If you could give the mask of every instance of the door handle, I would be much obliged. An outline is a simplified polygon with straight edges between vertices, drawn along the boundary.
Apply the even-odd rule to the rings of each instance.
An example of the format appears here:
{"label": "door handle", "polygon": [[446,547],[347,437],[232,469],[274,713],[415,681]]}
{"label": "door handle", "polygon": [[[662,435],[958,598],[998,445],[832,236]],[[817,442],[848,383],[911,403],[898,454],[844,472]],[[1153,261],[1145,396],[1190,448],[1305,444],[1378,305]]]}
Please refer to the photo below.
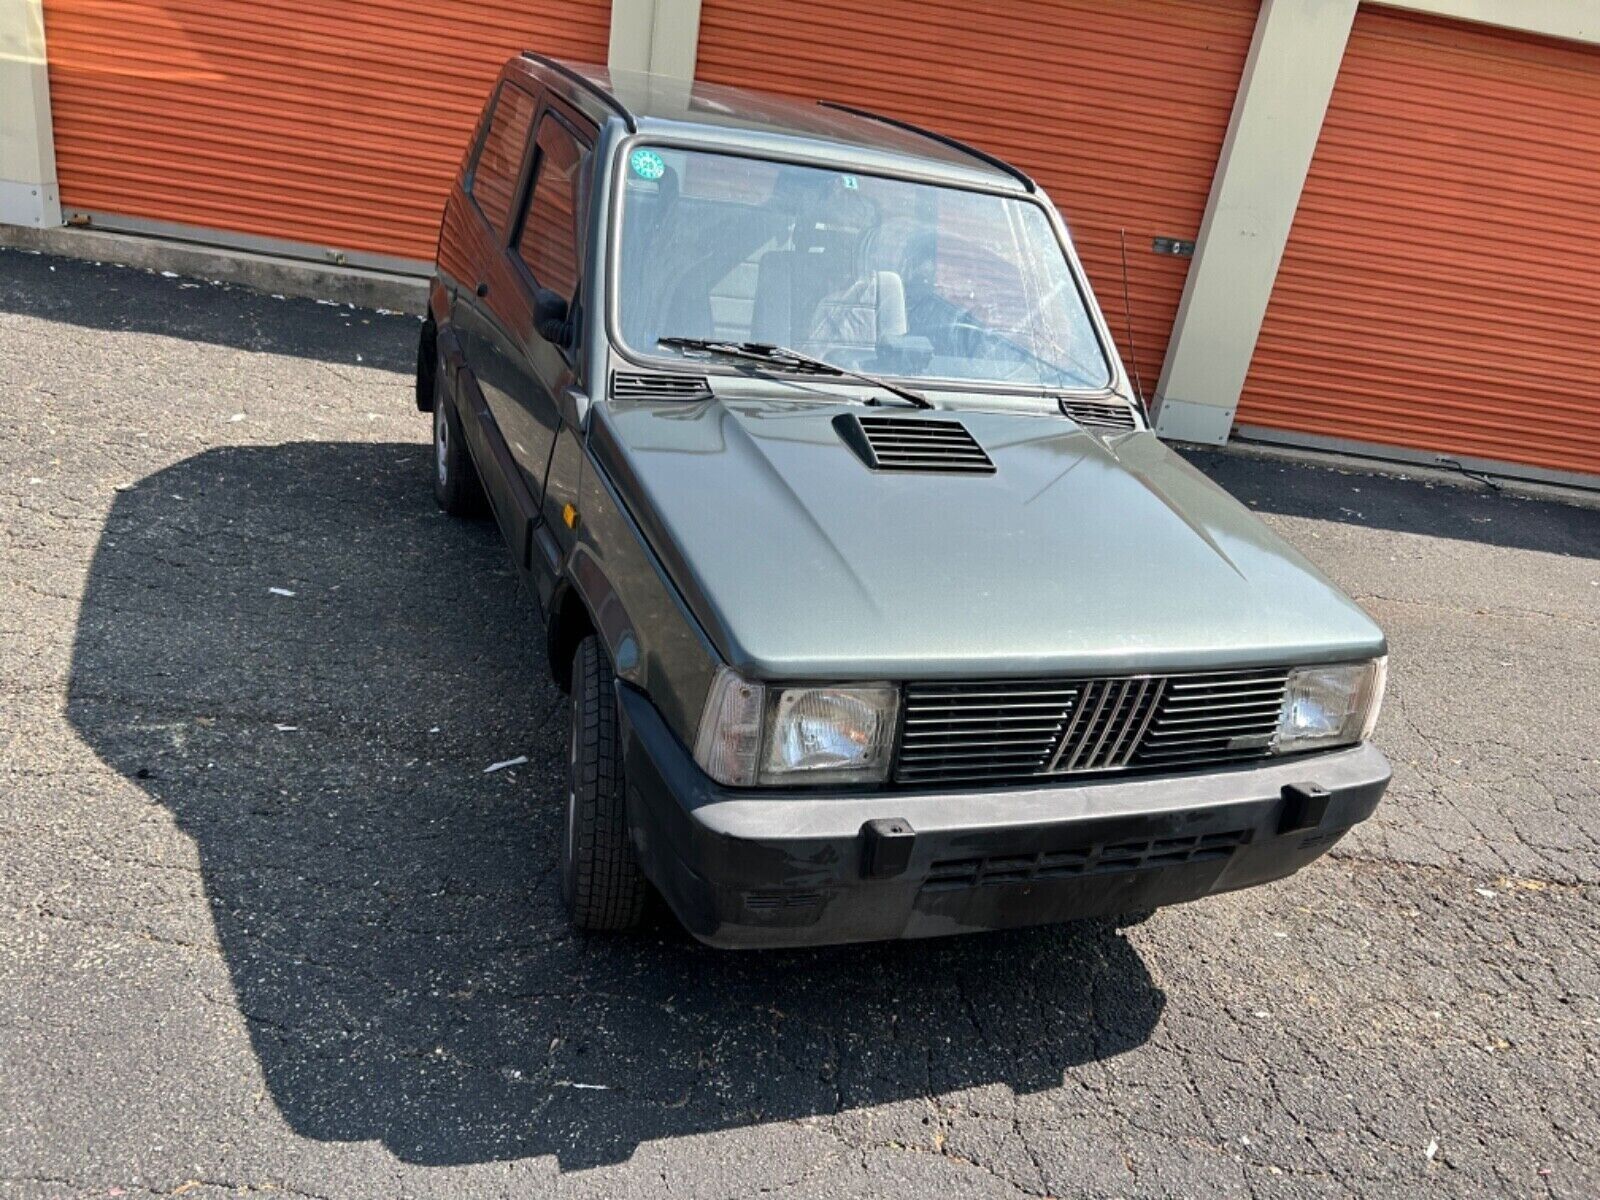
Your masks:
{"label": "door handle", "polygon": [[479,298],[483,298],[487,296],[490,290],[488,282],[484,281],[480,281],[476,287],[476,294]]}

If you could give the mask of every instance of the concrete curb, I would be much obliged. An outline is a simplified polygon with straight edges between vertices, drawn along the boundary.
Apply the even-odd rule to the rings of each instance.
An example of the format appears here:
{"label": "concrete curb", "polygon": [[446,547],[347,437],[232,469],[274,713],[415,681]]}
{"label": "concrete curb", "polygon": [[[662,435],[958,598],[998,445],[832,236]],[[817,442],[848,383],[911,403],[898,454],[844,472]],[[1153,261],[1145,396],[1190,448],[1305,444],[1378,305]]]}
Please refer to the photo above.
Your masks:
{"label": "concrete curb", "polygon": [[272,294],[332,300],[364,307],[418,314],[425,312],[428,282],[425,278],[352,267],[320,264],[284,257],[192,244],[164,239],[63,226],[42,229],[0,224],[0,246],[29,250],[78,259],[173,272],[195,278],[230,282]]}
{"label": "concrete curb", "polygon": [[[42,229],[0,224],[0,246],[36,251],[65,257],[166,271],[207,280],[220,280],[275,294],[322,299],[419,315],[426,311],[428,281],[423,277],[308,261],[158,238],[63,226]],[[1495,476],[1490,485],[1477,476],[1419,464],[1231,438],[1223,447],[1193,443],[1195,449],[1281,460],[1358,473],[1415,478],[1470,490],[1497,490],[1509,495],[1600,509],[1600,491]],[[1179,439],[1165,439],[1178,446],[1192,445]]]}

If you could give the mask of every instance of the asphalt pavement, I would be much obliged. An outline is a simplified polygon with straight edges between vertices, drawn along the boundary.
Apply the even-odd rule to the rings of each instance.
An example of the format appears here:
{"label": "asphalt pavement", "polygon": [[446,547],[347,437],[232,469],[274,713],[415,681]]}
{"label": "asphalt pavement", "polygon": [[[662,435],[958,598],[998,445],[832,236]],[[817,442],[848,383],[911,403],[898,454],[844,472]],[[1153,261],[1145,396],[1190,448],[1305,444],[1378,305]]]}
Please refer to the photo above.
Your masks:
{"label": "asphalt pavement", "polygon": [[556,878],[565,704],[544,673],[540,627],[491,526],[441,516],[429,492],[428,425],[411,398],[416,318],[0,250],[0,1199],[115,1196],[464,1197],[1600,1196],[1600,511],[1491,491],[1208,452],[1193,458],[1359,598],[1391,636],[1390,693],[1378,736],[1397,773],[1379,813],[1325,858],[1284,883],[1167,910],[1123,933],[1100,923],[949,940],[777,954],[713,952],[666,925],[631,938],[576,938],[563,923]]}

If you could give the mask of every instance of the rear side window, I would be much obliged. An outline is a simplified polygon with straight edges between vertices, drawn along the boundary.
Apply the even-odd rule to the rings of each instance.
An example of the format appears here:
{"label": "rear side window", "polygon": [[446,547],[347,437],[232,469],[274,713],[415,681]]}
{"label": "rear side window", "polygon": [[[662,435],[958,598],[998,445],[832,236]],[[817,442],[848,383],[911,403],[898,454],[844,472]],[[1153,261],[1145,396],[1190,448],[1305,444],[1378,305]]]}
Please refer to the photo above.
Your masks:
{"label": "rear side window", "polygon": [[468,189],[479,209],[497,233],[504,235],[508,228],[508,220],[522,165],[535,106],[534,98],[517,87],[508,84],[500,86],[490,123],[468,184]]}
{"label": "rear side window", "polygon": [[586,205],[583,193],[588,177],[588,150],[561,120],[547,113],[540,123],[537,139],[537,167],[517,251],[538,286],[552,290],[570,302],[577,292],[583,215]]}

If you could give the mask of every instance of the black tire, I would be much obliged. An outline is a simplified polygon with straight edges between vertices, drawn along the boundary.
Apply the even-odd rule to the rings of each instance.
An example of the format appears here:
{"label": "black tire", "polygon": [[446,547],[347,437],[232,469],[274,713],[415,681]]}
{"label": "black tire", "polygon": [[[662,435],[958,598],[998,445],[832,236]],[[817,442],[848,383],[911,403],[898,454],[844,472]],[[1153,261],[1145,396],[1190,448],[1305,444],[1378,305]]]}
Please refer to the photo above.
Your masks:
{"label": "black tire", "polygon": [[441,508],[451,516],[468,517],[481,515],[485,506],[482,485],[463,438],[461,424],[454,404],[443,385],[444,373],[436,370],[434,381],[433,416],[433,478],[435,498]]}
{"label": "black tire", "polygon": [[438,366],[437,327],[434,318],[430,315],[424,320],[419,338],[415,386],[416,403],[419,411],[432,412],[435,400],[435,381]]}
{"label": "black tire", "polygon": [[569,784],[564,829],[561,880],[563,897],[572,925],[583,931],[616,931],[637,928],[644,915],[649,887],[637,863],[628,830],[619,718],[611,663],[597,636],[591,635],[579,644],[573,661],[569,745]]}

